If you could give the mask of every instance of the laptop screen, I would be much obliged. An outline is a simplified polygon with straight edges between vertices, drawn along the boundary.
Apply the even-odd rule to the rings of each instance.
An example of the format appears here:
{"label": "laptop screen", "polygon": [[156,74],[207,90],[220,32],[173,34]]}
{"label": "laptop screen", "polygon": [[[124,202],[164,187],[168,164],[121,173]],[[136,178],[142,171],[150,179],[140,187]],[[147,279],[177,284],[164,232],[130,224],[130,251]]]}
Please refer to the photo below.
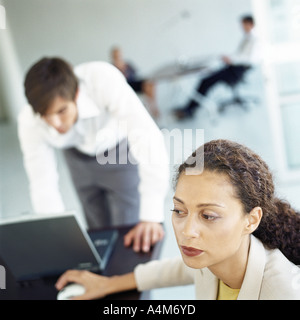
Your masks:
{"label": "laptop screen", "polygon": [[74,214],[65,214],[63,215],[44,216],[38,215],[12,222],[0,222],[0,255],[7,265],[10,270],[17,280],[26,280],[33,279],[60,274],[68,269],[85,269],[95,271],[99,270],[101,261],[99,256],[87,234],[79,225]]}

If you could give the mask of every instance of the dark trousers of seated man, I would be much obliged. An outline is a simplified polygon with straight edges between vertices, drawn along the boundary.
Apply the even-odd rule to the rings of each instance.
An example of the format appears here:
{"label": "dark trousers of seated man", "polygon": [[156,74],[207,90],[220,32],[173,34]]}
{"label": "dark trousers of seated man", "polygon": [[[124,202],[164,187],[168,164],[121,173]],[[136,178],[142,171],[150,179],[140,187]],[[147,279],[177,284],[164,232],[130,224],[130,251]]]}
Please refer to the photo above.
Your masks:
{"label": "dark trousers of seated man", "polygon": [[[76,190],[84,212],[87,224],[90,229],[105,227],[116,225],[123,225],[136,224],[139,220],[140,196],[138,188],[140,181],[138,171],[138,165],[130,163],[129,158],[129,149],[125,139],[114,148],[102,154],[98,154],[97,158],[82,153],[74,148],[64,150],[65,158]],[[107,154],[111,155],[109,163],[103,164],[99,164],[108,160]],[[118,159],[122,159],[120,164]],[[116,159],[118,163],[114,163]]]}
{"label": "dark trousers of seated man", "polygon": [[[206,77],[201,80],[197,88],[197,92],[204,96],[206,95],[211,88],[215,85],[219,83],[224,83],[230,85],[228,86],[233,86],[242,80],[245,73],[251,66],[239,65],[230,65],[221,69]],[[184,108],[189,114],[193,114],[196,110],[200,103],[195,100],[191,99],[187,104],[185,108]]]}

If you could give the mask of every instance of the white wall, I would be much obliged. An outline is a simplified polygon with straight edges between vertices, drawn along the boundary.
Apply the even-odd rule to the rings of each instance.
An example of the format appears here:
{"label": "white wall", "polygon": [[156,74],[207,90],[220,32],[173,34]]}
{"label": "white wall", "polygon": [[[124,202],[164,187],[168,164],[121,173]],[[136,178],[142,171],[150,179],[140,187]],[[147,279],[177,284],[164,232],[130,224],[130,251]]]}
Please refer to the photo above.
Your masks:
{"label": "white wall", "polygon": [[[174,61],[179,55],[196,56],[217,53],[231,52],[235,47],[241,35],[238,20],[241,14],[251,12],[251,0],[113,0],[28,0],[24,1],[16,0],[2,0],[6,8],[10,30],[16,51],[15,67],[19,64],[24,75],[32,63],[44,56],[60,55],[74,64],[90,60],[109,60],[109,51],[112,45],[118,44],[123,48],[124,54],[130,60],[140,69],[141,73],[147,74],[166,62]],[[24,83],[22,78],[19,83]]]}
{"label": "white wall", "polygon": [[[5,104],[3,100],[3,94],[0,93],[0,122],[6,119],[6,111],[4,107]],[[0,77],[0,89],[3,85]]]}
{"label": "white wall", "polygon": [[[0,101],[1,109],[0,116],[8,115],[9,117],[13,119],[18,111],[18,106],[25,103],[25,101],[23,93],[23,89],[21,84],[22,74],[21,69],[19,63],[18,55],[13,42],[12,38],[11,31],[8,19],[6,19],[6,29],[1,29],[0,32]],[[4,0],[0,0],[0,4],[5,6]]]}

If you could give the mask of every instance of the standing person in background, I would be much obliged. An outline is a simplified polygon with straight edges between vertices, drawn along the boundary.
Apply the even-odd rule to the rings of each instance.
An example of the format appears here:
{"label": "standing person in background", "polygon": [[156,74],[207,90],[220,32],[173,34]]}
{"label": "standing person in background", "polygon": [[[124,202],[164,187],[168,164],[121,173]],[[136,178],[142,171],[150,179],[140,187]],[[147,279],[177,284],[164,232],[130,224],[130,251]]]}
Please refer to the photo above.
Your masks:
{"label": "standing person in background", "polygon": [[[26,170],[29,180],[31,197],[34,211],[38,213],[49,213],[64,212],[65,206],[59,188],[59,179],[55,154],[55,149],[63,149],[68,166],[89,227],[93,228],[104,227],[114,224],[136,224],[123,239],[126,246],[133,244],[134,251],[148,251],[152,245],[162,238],[164,233],[161,223],[164,218],[164,201],[169,182],[168,177],[169,173],[167,154],[162,134],[118,69],[106,62],[93,62],[81,64],[74,69],[64,60],[55,57],[41,59],[32,66],[25,76],[25,93],[29,104],[21,111],[18,120],[18,132]],[[159,161],[151,162],[153,155],[160,155]]]}
{"label": "standing person in background", "polygon": [[[244,36],[235,54],[231,55],[222,56],[222,60],[225,66],[201,80],[198,85],[197,90],[201,95],[205,96],[212,87],[221,82],[231,85],[235,84],[241,81],[246,71],[250,69],[259,60],[260,52],[258,41],[254,31],[255,22],[253,17],[248,15],[241,18],[241,24]],[[174,109],[174,114],[177,118],[179,120],[192,117],[199,106],[199,102],[193,99],[192,99],[187,102],[185,106],[180,108]]]}
{"label": "standing person in background", "polygon": [[148,110],[152,117],[156,120],[159,116],[159,112],[156,101],[155,85],[152,81],[145,79],[140,79],[137,75],[137,73],[135,69],[130,63],[126,62],[123,58],[121,49],[118,47],[114,47],[111,51],[111,58],[112,64],[122,72],[126,79],[128,83],[133,89],[137,93],[141,93],[145,95],[147,99],[146,103],[145,103]]}

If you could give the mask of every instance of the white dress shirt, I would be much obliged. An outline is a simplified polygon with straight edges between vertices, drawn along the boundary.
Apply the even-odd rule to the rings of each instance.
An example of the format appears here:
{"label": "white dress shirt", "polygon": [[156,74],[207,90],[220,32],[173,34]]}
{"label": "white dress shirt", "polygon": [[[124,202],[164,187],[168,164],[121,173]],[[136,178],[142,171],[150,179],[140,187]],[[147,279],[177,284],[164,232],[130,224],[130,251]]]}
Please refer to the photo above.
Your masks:
{"label": "white dress shirt", "polygon": [[25,106],[18,118],[18,130],[21,147],[24,157],[24,164],[29,180],[31,197],[34,211],[38,213],[48,213],[63,212],[65,208],[59,188],[59,181],[55,149],[74,147],[83,153],[92,156],[113,148],[120,141],[127,137],[131,153],[138,164],[140,180],[139,191],[141,196],[140,203],[140,221],[163,222],[164,212],[164,200],[169,184],[169,173],[168,158],[162,134],[132,89],[127,83],[123,75],[111,64],[103,62],[91,62],[77,66],[74,70],[79,80],[79,93],[77,101],[78,119],[74,126],[65,134],[60,134],[52,127],[48,125],[39,115],[34,113],[30,105]]}
{"label": "white dress shirt", "polygon": [[254,29],[251,30],[251,31],[245,34],[237,49],[235,53],[229,56],[233,65],[244,65],[253,66],[259,63],[261,58],[261,49],[259,40]]}

